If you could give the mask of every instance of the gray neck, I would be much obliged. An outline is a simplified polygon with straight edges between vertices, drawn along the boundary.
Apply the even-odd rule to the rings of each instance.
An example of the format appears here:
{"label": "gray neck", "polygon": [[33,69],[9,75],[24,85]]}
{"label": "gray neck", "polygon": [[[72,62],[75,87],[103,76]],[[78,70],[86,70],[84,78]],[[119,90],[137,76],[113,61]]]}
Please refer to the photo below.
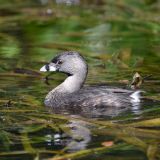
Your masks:
{"label": "gray neck", "polygon": [[82,87],[86,77],[81,77],[81,75],[72,75],[74,76],[70,76],[66,79],[65,80],[64,82],[57,87],[56,86],[55,90],[60,89],[61,92],[66,93],[72,93],[77,91]]}
{"label": "gray neck", "polygon": [[87,73],[87,70],[86,72],[82,74],[82,73],[77,74],[70,76],[69,77],[65,79],[65,81],[58,86],[48,93],[45,99],[45,102],[47,106],[49,106],[58,105],[55,103],[60,103],[66,95],[73,93],[79,90],[83,85],[83,84],[85,81]]}

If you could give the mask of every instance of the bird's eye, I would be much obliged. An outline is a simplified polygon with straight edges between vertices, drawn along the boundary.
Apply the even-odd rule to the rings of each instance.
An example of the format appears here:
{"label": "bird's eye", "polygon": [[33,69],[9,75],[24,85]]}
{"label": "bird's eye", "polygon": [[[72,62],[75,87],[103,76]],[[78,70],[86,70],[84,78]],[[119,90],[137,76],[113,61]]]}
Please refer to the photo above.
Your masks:
{"label": "bird's eye", "polygon": [[62,64],[62,61],[60,60],[56,63],[58,64]]}

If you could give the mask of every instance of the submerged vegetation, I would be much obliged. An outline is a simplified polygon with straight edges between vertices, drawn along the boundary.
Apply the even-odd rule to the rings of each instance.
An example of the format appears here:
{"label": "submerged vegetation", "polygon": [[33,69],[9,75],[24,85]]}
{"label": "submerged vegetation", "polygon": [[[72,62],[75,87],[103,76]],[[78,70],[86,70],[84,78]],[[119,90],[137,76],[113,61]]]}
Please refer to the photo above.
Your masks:
{"label": "submerged vegetation", "polygon": [[[160,2],[157,0],[135,0],[131,1],[123,0],[119,1],[113,0],[96,0],[92,1],[88,0],[55,0],[57,1],[48,0],[30,1],[10,0],[0,1],[0,73],[0,159],[4,160],[11,159],[15,160],[20,159],[32,159],[36,160],[43,159],[57,160],[72,159],[117,159],[130,160],[147,159],[151,160],[160,159],[160,81],[159,66],[160,56],[159,52],[160,36],[160,24],[159,20]],[[100,115],[97,117],[86,117],[78,114],[72,115],[68,113],[60,114],[56,114],[47,109],[43,104],[44,98],[48,91],[59,84],[64,78],[64,74],[54,74],[46,77],[39,72],[40,67],[62,50],[75,50],[80,52],[86,59],[89,64],[89,74],[87,80],[86,85],[102,84],[112,85],[120,87],[130,87],[130,83],[133,88],[140,88],[145,91],[145,96],[146,100],[139,106],[117,113],[110,115]],[[135,74],[133,81],[131,77]]]}

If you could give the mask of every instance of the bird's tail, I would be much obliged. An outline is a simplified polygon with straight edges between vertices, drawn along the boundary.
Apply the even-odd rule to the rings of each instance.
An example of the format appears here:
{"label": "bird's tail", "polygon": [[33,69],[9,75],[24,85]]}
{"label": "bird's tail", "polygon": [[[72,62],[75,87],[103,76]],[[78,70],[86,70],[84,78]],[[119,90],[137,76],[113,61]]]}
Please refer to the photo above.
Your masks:
{"label": "bird's tail", "polygon": [[143,92],[145,91],[140,90],[136,91],[129,96],[131,97],[133,102],[140,102],[141,97],[141,93],[145,93]]}

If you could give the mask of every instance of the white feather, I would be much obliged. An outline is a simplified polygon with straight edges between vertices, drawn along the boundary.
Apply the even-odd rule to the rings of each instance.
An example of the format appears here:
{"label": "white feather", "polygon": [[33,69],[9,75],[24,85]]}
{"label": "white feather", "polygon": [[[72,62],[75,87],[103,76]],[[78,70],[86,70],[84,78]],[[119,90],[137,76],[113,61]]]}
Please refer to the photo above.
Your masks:
{"label": "white feather", "polygon": [[137,91],[136,91],[129,96],[132,98],[132,102],[140,102],[141,95],[139,94],[144,91],[139,90]]}
{"label": "white feather", "polygon": [[49,66],[49,71],[56,71],[57,70],[56,67],[52,66]]}
{"label": "white feather", "polygon": [[42,72],[46,72],[47,70],[46,71],[46,66],[45,65],[39,70]]}

